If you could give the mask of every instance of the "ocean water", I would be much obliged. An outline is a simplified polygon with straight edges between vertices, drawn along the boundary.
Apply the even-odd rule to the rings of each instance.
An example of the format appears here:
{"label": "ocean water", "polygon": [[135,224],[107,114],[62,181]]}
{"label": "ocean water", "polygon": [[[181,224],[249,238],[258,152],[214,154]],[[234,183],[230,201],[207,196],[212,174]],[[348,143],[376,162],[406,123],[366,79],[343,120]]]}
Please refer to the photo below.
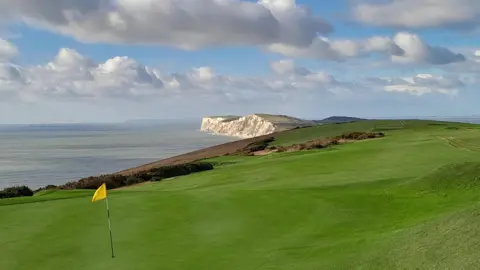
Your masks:
{"label": "ocean water", "polygon": [[84,125],[83,124],[18,126],[0,126],[0,188],[16,185],[26,185],[32,188],[36,188],[51,184],[57,185],[89,176],[115,172],[176,155],[231,141],[236,138],[208,134],[200,131],[198,122],[186,122],[184,123],[167,123]]}

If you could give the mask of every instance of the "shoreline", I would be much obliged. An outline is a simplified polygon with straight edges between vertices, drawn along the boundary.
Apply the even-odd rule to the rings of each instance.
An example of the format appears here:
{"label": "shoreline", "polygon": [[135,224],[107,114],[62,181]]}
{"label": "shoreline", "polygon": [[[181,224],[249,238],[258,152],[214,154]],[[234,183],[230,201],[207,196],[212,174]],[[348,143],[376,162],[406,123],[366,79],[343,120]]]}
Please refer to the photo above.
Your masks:
{"label": "shoreline", "polygon": [[2,142],[2,153],[0,160],[2,174],[0,178],[0,189],[24,185],[32,189],[37,189],[49,185],[61,185],[87,177],[114,173],[202,149],[238,139],[220,136],[215,136],[199,130],[198,125],[192,123],[180,124],[181,125],[168,126],[131,127],[119,129],[101,125],[99,127],[82,129],[82,127],[72,129],[68,126],[51,129],[47,127],[33,132],[21,129],[9,130],[0,130],[0,138]]}
{"label": "shoreline", "polygon": [[[88,175],[70,179],[57,184],[51,183],[46,183],[37,187],[30,187],[30,185],[20,183],[12,185],[8,185],[3,188],[4,189],[19,187],[27,187],[36,193],[39,191],[49,189],[62,189],[72,183],[81,182],[87,179],[98,178],[102,178],[106,176],[121,177],[127,177],[150,173],[152,170],[156,170],[168,167],[167,169],[183,167],[189,167],[191,163],[203,163],[202,160],[234,153],[252,143],[259,141],[263,139],[285,131],[278,132],[251,138],[244,139],[227,135],[207,133],[210,136],[230,137],[232,141],[222,143],[192,151],[183,153],[146,163],[133,167],[128,167],[122,170],[109,173]],[[195,132],[205,132],[198,129]]]}
{"label": "shoreline", "polygon": [[[293,131],[295,129],[276,132],[252,138],[243,139],[239,138],[231,142],[224,143],[190,152],[159,160],[135,167],[122,170],[112,174],[118,175],[129,176],[134,174],[164,166],[178,165],[210,158],[231,154],[243,148],[252,143],[260,141],[273,136]],[[224,136],[222,135],[213,135],[216,136]]]}

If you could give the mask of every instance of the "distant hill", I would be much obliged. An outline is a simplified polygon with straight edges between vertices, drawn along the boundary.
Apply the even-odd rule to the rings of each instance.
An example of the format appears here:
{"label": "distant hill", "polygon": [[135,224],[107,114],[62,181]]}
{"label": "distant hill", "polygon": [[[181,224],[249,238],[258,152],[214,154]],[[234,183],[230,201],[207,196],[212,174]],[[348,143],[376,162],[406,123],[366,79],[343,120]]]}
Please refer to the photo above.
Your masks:
{"label": "distant hill", "polygon": [[333,116],[320,120],[314,120],[315,123],[320,124],[337,123],[341,123],[354,122],[368,120],[366,119],[354,117],[342,116]]}

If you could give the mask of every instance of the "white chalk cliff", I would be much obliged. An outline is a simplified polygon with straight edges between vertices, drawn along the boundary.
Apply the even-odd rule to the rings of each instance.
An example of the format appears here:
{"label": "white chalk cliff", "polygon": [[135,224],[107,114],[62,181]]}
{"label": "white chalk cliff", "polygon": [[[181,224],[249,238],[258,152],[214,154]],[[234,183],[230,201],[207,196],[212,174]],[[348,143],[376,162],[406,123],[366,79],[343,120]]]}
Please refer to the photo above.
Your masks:
{"label": "white chalk cliff", "polygon": [[222,116],[206,117],[202,119],[201,130],[202,131],[223,135],[244,138],[250,138],[269,134],[275,132],[298,127],[310,125],[313,123],[312,122],[287,116],[279,115],[257,114],[251,114],[253,115],[241,116]]}

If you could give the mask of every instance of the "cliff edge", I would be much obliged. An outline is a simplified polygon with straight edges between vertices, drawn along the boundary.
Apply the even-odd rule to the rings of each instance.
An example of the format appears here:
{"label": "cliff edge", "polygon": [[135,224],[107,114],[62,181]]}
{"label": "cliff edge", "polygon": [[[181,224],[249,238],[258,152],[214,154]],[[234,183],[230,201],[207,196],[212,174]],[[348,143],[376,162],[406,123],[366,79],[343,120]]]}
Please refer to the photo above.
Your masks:
{"label": "cliff edge", "polygon": [[282,115],[258,114],[252,114],[245,116],[216,116],[206,117],[202,119],[201,130],[202,131],[223,135],[244,138],[251,138],[269,134],[275,132],[301,127],[310,126],[316,124],[311,121],[304,120],[288,116]]}

